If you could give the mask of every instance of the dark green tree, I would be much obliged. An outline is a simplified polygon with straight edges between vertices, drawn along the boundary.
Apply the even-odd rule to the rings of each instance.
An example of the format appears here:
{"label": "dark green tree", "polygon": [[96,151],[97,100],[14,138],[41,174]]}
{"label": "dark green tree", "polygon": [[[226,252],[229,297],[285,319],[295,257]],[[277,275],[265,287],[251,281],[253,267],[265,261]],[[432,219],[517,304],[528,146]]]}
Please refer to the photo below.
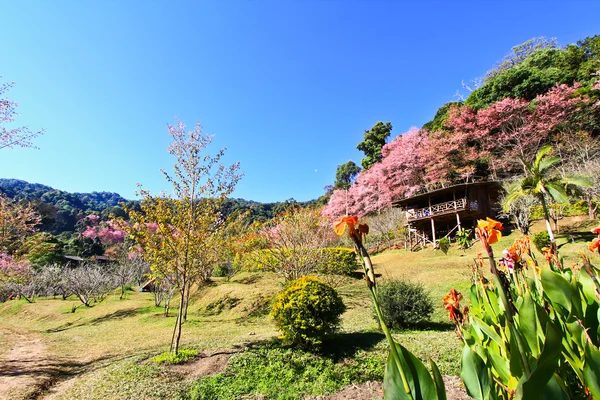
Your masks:
{"label": "dark green tree", "polygon": [[369,130],[365,132],[363,141],[357,145],[357,149],[363,152],[366,156],[361,161],[363,170],[367,170],[374,164],[382,159],[381,149],[386,143],[386,139],[390,136],[392,129],[392,124],[389,122],[384,123],[379,121]]}
{"label": "dark green tree", "polygon": [[346,190],[350,187],[361,170],[362,169],[351,160],[343,164],[338,165],[336,172],[336,180],[333,187],[335,189],[342,189]]}

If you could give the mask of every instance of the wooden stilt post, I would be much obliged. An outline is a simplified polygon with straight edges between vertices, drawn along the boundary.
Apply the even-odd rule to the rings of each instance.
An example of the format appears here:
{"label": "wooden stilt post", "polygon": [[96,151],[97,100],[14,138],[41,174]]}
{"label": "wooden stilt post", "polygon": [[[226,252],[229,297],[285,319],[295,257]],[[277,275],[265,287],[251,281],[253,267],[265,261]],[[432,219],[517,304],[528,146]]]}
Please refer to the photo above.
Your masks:
{"label": "wooden stilt post", "polygon": [[461,223],[458,211],[456,214],[456,217],[458,228],[459,233],[462,229],[461,224]]}
{"label": "wooden stilt post", "polygon": [[432,233],[432,237],[434,246],[434,249],[436,244],[436,239],[435,226],[434,221],[432,215],[433,217],[431,206],[431,198],[429,195],[428,199],[429,207],[429,214],[431,222]]}

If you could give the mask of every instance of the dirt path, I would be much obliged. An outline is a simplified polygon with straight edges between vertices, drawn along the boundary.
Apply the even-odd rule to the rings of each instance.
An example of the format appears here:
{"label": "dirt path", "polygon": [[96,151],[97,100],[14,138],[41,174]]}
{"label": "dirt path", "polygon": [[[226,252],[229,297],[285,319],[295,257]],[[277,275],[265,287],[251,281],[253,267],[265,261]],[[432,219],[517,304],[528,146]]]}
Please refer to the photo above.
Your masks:
{"label": "dirt path", "polygon": [[33,397],[52,381],[55,372],[53,364],[40,337],[33,334],[27,334],[4,328],[0,328],[0,333],[5,348],[0,355],[0,399],[28,399]]}

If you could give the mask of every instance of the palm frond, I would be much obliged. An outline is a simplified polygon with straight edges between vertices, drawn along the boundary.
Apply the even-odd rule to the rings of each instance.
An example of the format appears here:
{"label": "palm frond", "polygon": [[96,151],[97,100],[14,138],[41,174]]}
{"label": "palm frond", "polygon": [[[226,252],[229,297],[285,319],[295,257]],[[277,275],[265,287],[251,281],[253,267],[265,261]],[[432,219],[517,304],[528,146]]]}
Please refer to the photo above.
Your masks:
{"label": "palm frond", "polygon": [[544,157],[539,161],[537,172],[542,175],[544,171],[545,171],[554,165],[561,162],[561,158],[557,157]]}
{"label": "palm frond", "polygon": [[547,182],[544,186],[550,196],[555,201],[559,203],[564,203],[570,201],[566,191],[566,187],[559,181],[553,181],[551,182]]}
{"label": "palm frond", "polygon": [[516,184],[510,186],[512,190],[507,192],[506,196],[503,199],[501,205],[502,209],[506,212],[508,212],[512,203],[523,197],[529,195],[521,189],[520,182],[515,182]]}
{"label": "palm frond", "polygon": [[537,152],[535,160],[532,166],[535,170],[539,171],[540,169],[540,163],[543,158],[554,149],[549,145],[543,147]]}
{"label": "palm frond", "polygon": [[561,179],[562,183],[568,186],[574,186],[584,188],[588,188],[594,186],[594,181],[592,177],[584,175],[568,175]]}
{"label": "palm frond", "polygon": [[519,183],[521,190],[526,191],[536,191],[538,182],[538,180],[534,178],[536,177],[530,176],[523,178]]}

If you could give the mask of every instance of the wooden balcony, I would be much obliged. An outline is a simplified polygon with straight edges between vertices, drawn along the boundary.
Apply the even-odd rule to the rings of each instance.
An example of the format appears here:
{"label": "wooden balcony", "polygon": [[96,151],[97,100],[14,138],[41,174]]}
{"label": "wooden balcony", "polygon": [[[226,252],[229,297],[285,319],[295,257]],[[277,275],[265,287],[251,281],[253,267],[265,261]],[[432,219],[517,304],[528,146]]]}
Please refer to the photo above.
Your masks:
{"label": "wooden balcony", "polygon": [[434,217],[458,212],[478,209],[477,201],[473,201],[469,202],[467,198],[461,198],[456,200],[435,204],[433,204],[429,207],[408,210],[407,212],[408,222],[423,219],[434,218]]}

